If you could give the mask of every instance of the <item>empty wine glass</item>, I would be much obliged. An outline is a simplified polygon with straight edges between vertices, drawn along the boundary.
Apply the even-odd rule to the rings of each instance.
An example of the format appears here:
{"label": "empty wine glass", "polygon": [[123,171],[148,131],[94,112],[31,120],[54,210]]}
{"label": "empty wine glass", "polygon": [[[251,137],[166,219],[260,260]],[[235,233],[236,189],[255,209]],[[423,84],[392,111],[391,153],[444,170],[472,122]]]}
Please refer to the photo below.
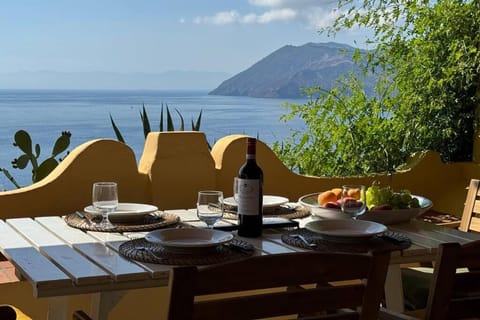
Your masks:
{"label": "empty wine glass", "polygon": [[102,221],[97,225],[103,229],[109,229],[114,227],[111,223],[109,219],[109,214],[115,211],[118,206],[118,196],[117,183],[113,182],[97,182],[93,184],[92,199],[92,203],[95,209],[102,213]]}
{"label": "empty wine glass", "polygon": [[215,223],[220,220],[223,216],[223,192],[219,191],[198,191],[197,208],[197,217],[201,220],[205,222],[208,228],[212,229]]}
{"label": "empty wine glass", "polygon": [[341,208],[342,212],[348,215],[353,219],[365,213],[366,209],[366,189],[364,185],[342,185],[341,202]]}

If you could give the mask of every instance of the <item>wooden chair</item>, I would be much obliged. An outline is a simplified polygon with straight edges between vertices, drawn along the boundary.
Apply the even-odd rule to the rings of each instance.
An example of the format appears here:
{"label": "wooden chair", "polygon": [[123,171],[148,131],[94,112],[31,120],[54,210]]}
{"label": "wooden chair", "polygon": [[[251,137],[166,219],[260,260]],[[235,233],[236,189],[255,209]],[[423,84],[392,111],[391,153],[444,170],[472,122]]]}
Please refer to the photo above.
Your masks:
{"label": "wooden chair", "polygon": [[[361,254],[305,252],[257,256],[234,262],[203,267],[189,266],[176,267],[172,270],[170,281],[170,290],[171,296],[168,316],[168,320],[189,319],[252,319],[285,315],[308,314],[313,316],[307,319],[376,319],[383,294],[383,289],[389,261],[390,253]],[[302,285],[320,283],[325,285],[302,286]],[[345,280],[359,280],[340,283]],[[274,290],[262,290],[262,289],[277,288]],[[240,293],[249,290],[260,290]],[[202,297],[211,294],[215,296]]]}
{"label": "wooden chair", "polygon": [[471,179],[468,190],[463,212],[461,221],[460,225],[458,229],[462,231],[467,232],[471,231],[480,232],[480,217],[476,217],[480,214],[480,180],[476,179]]}
{"label": "wooden chair", "polygon": [[[428,298],[424,319],[433,320],[478,319],[480,316],[480,241],[475,241],[462,246],[457,243],[451,243],[441,244],[438,251]],[[389,310],[382,309],[380,313],[380,319],[413,319],[403,315],[399,315]],[[458,272],[461,267],[464,271]]]}
{"label": "wooden chair", "polygon": [[[405,300],[407,305],[413,308],[425,309],[433,272],[433,267],[431,263],[419,265],[421,267],[411,267],[402,269],[402,274],[404,285]],[[458,230],[465,232],[480,232],[480,180],[476,179],[471,179],[469,185],[460,224],[459,223]]]}

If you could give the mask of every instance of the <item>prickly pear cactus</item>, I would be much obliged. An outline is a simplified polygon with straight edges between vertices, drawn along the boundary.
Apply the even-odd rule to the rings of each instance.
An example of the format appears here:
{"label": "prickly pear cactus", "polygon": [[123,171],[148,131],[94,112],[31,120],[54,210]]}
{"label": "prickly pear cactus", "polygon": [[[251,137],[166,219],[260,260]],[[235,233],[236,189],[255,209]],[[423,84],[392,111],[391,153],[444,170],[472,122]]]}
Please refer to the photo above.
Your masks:
{"label": "prickly pear cactus", "polygon": [[60,137],[56,141],[49,157],[47,158],[39,164],[39,159],[41,152],[41,148],[39,144],[35,144],[34,150],[32,147],[32,140],[29,134],[24,130],[20,130],[15,133],[13,145],[18,148],[24,153],[12,161],[13,168],[24,169],[31,163],[32,167],[32,182],[34,183],[39,181],[48,175],[58,164],[63,159],[59,158],[57,161],[56,157],[58,156],[68,148],[70,144],[71,133],[67,131],[62,132]]}

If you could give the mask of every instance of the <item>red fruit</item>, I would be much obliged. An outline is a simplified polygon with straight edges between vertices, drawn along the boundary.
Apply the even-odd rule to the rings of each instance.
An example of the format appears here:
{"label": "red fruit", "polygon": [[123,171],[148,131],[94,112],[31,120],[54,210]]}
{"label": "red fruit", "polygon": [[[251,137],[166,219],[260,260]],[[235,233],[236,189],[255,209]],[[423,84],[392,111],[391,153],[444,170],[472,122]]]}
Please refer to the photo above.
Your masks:
{"label": "red fruit", "polygon": [[340,201],[340,202],[342,201],[346,202],[355,201],[355,202],[358,200],[352,197],[343,197]]}
{"label": "red fruit", "polygon": [[392,210],[392,206],[391,206],[387,204],[385,204],[381,205],[375,206],[370,209],[372,211],[377,211]]}
{"label": "red fruit", "polygon": [[327,208],[340,209],[340,202],[339,204],[336,200],[335,202],[327,202],[324,206],[324,208]]}

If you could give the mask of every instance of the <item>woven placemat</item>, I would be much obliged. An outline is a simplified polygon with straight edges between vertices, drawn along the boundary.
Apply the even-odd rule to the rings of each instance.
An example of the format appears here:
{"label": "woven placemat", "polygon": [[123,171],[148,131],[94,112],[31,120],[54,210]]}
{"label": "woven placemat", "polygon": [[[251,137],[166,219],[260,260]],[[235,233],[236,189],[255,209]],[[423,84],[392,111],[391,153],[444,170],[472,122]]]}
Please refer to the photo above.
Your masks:
{"label": "woven placemat", "polygon": [[[411,240],[406,236],[400,233],[389,231],[387,231],[379,235],[364,239],[349,239],[345,241],[337,241],[330,239],[321,238],[318,234],[306,229],[300,229],[283,234],[281,238],[284,243],[300,248],[328,252],[344,252],[365,253],[371,251],[394,251],[406,249],[411,246]],[[302,241],[298,236],[299,235],[303,236],[309,243],[315,244],[315,246],[309,246]]]}
{"label": "woven placemat", "polygon": [[[309,210],[301,206],[297,206],[293,208],[286,206],[280,206],[272,208],[268,208],[268,210],[264,210],[263,217],[280,217],[288,219],[296,219],[306,217],[310,215]],[[236,212],[236,207],[225,205],[224,208],[225,210],[223,218],[233,220],[237,220],[238,216]]]}
{"label": "woven placemat", "polygon": [[240,259],[253,255],[254,251],[254,247],[249,243],[237,238],[232,239],[229,243],[212,248],[208,250],[202,250],[178,253],[167,250],[163,247],[157,244],[149,242],[143,238],[128,241],[120,245],[119,252],[123,255],[127,257],[138,261],[151,263],[171,265],[208,265]]}
{"label": "woven placemat", "polygon": [[96,224],[96,220],[91,220],[87,218],[83,218],[76,213],[72,213],[66,216],[65,215],[65,220],[68,225],[76,228],[88,231],[111,232],[123,232],[146,231],[167,227],[177,224],[180,220],[179,216],[169,213],[164,212],[160,215],[146,215],[144,219],[133,223],[113,223],[114,228],[109,229],[105,229]]}

